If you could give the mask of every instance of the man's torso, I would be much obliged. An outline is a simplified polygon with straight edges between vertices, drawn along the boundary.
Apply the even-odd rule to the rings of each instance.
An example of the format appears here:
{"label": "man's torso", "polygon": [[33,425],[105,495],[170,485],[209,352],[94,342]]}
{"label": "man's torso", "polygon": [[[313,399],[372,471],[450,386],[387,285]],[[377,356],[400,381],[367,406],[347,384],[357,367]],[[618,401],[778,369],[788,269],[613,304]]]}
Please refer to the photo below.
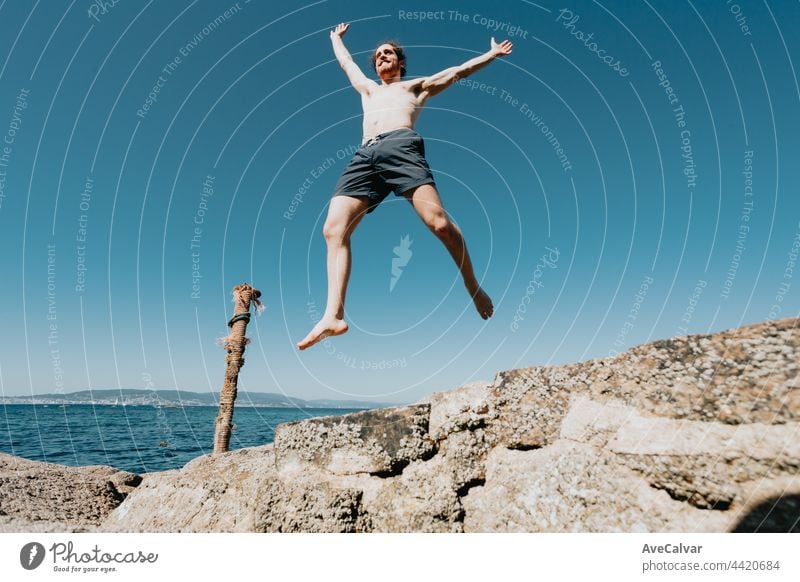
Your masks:
{"label": "man's torso", "polygon": [[363,143],[377,135],[401,128],[412,129],[427,99],[427,92],[420,92],[421,79],[409,81],[403,81],[386,85],[375,84],[368,92],[362,95],[363,119]]}

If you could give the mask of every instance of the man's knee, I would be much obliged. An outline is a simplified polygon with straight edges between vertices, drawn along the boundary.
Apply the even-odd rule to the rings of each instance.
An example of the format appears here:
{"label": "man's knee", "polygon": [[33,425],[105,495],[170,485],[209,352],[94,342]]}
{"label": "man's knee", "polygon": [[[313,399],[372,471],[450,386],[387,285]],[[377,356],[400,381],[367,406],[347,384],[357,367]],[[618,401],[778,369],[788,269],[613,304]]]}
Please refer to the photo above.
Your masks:
{"label": "man's knee", "polygon": [[361,219],[361,215],[352,217],[346,216],[337,216],[339,217],[328,218],[323,226],[323,235],[328,242],[347,242]]}
{"label": "man's knee", "polygon": [[323,235],[327,241],[346,241],[350,236],[366,213],[368,209],[368,201],[364,198],[334,197],[329,208],[328,215],[323,226]]}
{"label": "man's knee", "polygon": [[427,225],[434,234],[441,239],[449,239],[454,233],[454,226],[447,216],[443,214],[437,215],[431,218],[427,221]]}
{"label": "man's knee", "polygon": [[323,227],[323,235],[326,240],[330,242],[336,242],[345,240],[347,230],[345,222],[341,220],[327,220]]}

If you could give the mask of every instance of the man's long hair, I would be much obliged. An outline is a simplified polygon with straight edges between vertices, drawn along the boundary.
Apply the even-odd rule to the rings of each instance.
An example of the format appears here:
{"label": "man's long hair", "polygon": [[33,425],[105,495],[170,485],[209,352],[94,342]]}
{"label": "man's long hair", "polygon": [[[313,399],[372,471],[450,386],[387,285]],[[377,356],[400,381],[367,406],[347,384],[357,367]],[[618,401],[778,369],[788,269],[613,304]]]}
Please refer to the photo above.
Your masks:
{"label": "man's long hair", "polygon": [[377,58],[376,52],[379,47],[385,44],[392,46],[394,50],[399,62],[403,63],[401,66],[401,78],[405,76],[406,72],[405,59],[405,55],[403,47],[391,39],[380,43],[375,48],[371,56],[371,63],[373,70],[377,72],[376,66]]}

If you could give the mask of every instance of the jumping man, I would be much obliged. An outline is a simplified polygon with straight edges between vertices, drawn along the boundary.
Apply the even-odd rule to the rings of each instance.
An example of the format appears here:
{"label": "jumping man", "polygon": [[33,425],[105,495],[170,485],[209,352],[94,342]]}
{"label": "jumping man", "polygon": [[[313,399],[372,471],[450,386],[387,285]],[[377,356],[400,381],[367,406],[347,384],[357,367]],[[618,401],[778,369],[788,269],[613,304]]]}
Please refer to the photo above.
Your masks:
{"label": "jumping man", "polygon": [[381,85],[367,78],[353,60],[342,40],[350,25],[341,23],[330,34],[334,52],[352,85],[361,95],[363,111],[363,142],[337,183],[323,230],[327,245],[328,298],[324,315],[311,331],[297,346],[303,350],[327,337],[344,334],[349,328],[344,318],[344,306],[351,265],[350,237],[364,215],[372,211],[391,191],[406,198],[429,228],[444,244],[460,270],[466,289],[481,317],[487,320],[493,313],[493,304],[476,279],[463,236],[458,227],[451,222],[440,200],[430,168],[424,156],[424,144],[420,135],[412,128],[428,98],[441,92],[459,79],[470,75],[499,57],[511,54],[513,45],[507,40],[498,45],[492,37],[489,51],[458,66],[449,68],[431,76],[403,81],[405,62],[403,49],[394,43],[381,44],[371,57]]}

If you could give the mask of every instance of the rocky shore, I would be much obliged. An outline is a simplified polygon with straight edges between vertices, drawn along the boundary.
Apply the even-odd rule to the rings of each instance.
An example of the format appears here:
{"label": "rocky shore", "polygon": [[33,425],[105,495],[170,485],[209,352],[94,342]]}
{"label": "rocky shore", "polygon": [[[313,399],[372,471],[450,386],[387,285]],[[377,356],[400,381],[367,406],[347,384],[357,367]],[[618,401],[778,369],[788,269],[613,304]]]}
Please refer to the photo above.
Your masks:
{"label": "rocky shore", "polygon": [[273,444],[195,459],[181,469],[138,476],[103,467],[70,468],[0,455],[0,531],[280,532],[665,532],[800,531],[800,387],[798,383],[800,320],[794,318],[756,324],[715,334],[678,337],[641,345],[617,356],[568,365],[501,371],[492,382],[477,383],[433,395],[417,405],[308,420],[279,426]]}

